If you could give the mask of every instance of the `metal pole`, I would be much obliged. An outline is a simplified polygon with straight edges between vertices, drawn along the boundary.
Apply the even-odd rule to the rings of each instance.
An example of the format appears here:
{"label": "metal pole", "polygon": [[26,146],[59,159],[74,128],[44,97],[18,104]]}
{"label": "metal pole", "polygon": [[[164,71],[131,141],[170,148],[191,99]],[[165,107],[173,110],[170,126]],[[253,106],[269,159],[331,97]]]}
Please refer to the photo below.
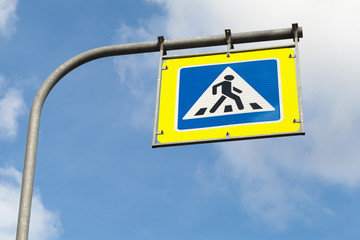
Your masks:
{"label": "metal pole", "polygon": [[[80,54],[69,60],[56,69],[44,82],[38,91],[33,102],[31,109],[28,126],[27,140],[25,154],[23,177],[21,191],[16,240],[27,240],[29,231],[31,207],[33,190],[35,169],[36,157],[41,113],[43,105],[48,95],[54,86],[68,73],[80,66],[93,60],[105,57],[152,52],[170,50],[175,50],[191,48],[206,47],[222,45],[227,45],[227,37],[224,35],[214,35],[212,36],[200,37],[187,39],[171,40],[164,40],[160,45],[159,41],[107,46],[94,49]],[[232,34],[231,39],[233,44],[288,39],[294,38],[294,34],[291,27],[285,29],[281,29]],[[300,26],[297,31],[298,37],[302,37],[302,29]]]}
{"label": "metal pole", "polygon": [[[164,38],[163,36],[159,36],[158,39],[160,45],[159,50],[159,62],[158,69],[157,88],[156,97],[155,110],[154,121],[153,132],[152,145],[155,145],[156,143],[156,138],[157,134],[156,131],[158,123],[158,119],[157,117],[159,113],[159,107],[158,109],[159,103],[160,89],[161,85],[162,69],[162,64],[164,55],[166,55],[166,51],[164,49]],[[157,133],[160,134],[162,133]]]}
{"label": "metal pole", "polygon": [[[299,41],[298,24],[293,24],[292,26],[294,34],[295,50],[295,54],[296,68],[296,75],[298,87],[298,96],[299,102],[300,122],[300,126],[301,132],[305,133],[304,118],[303,107],[302,100],[301,85],[300,66],[300,59],[298,43]],[[301,37],[303,36],[301,33]]]}

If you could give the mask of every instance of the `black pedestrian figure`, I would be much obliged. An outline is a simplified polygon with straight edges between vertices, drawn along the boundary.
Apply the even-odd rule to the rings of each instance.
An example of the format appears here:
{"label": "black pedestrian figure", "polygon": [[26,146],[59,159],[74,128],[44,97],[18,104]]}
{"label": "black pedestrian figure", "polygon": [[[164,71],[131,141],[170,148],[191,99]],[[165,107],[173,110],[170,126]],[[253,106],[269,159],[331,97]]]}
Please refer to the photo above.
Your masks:
{"label": "black pedestrian figure", "polygon": [[212,108],[210,109],[210,113],[214,113],[228,96],[229,98],[233,99],[236,103],[237,107],[240,110],[244,109],[244,107],[240,97],[232,92],[234,91],[238,93],[242,93],[242,91],[241,90],[236,88],[237,87],[232,87],[232,83],[230,82],[234,79],[234,75],[226,75],[224,78],[225,80],[213,86],[212,90],[212,94],[215,95],[217,94],[217,88],[221,86],[221,91],[222,95]]}

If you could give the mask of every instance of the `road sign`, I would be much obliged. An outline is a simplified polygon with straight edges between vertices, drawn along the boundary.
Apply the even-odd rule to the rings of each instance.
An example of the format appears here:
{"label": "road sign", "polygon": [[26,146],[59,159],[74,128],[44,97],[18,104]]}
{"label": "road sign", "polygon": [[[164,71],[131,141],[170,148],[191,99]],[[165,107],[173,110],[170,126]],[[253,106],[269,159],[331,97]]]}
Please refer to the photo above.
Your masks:
{"label": "road sign", "polygon": [[241,52],[228,54],[215,54],[202,56],[182,57],[164,61],[162,73],[159,112],[157,142],[162,143],[176,143],[219,141],[237,139],[301,134],[299,119],[299,104],[298,100],[294,50],[290,48],[275,49]]}

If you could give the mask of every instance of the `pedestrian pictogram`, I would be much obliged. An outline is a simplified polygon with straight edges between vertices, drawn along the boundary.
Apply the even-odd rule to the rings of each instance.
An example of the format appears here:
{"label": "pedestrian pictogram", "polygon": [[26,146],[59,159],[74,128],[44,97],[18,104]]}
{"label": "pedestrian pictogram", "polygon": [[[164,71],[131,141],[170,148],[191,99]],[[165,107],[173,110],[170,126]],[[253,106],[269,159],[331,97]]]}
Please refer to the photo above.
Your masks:
{"label": "pedestrian pictogram", "polygon": [[256,112],[273,111],[276,109],[272,106],[237,73],[228,66],[214,81],[195,103],[183,118],[184,120],[189,119],[220,116]]}

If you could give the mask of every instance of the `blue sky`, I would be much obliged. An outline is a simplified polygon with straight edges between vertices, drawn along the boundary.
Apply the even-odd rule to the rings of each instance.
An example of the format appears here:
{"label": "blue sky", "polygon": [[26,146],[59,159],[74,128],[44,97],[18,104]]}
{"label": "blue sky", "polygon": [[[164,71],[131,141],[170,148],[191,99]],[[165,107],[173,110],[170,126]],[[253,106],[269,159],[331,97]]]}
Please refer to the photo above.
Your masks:
{"label": "blue sky", "polygon": [[[360,4],[357,0],[332,1],[256,0],[247,1],[223,0],[181,0],[88,1],[0,0],[0,240],[14,239],[15,235],[21,176],[23,165],[28,117],[33,98],[41,84],[52,71],[72,57],[87,50],[107,45],[158,40],[157,36],[164,35],[166,39],[173,39],[225,33],[224,29],[240,32],[290,27],[296,21],[304,29],[304,38],[300,40],[300,55],[304,105],[306,136],[302,136],[153,149],[151,145],[158,58],[158,53],[144,54],[100,59],[82,66],[69,74],[53,89],[44,106],[41,120],[30,233],[30,239],[210,239],[314,239],[319,240],[356,239],[359,234],[360,166],[359,138],[360,102],[358,95],[360,70],[358,62],[360,32],[356,31],[359,20]],[[250,47],[236,45],[235,49]]]}

